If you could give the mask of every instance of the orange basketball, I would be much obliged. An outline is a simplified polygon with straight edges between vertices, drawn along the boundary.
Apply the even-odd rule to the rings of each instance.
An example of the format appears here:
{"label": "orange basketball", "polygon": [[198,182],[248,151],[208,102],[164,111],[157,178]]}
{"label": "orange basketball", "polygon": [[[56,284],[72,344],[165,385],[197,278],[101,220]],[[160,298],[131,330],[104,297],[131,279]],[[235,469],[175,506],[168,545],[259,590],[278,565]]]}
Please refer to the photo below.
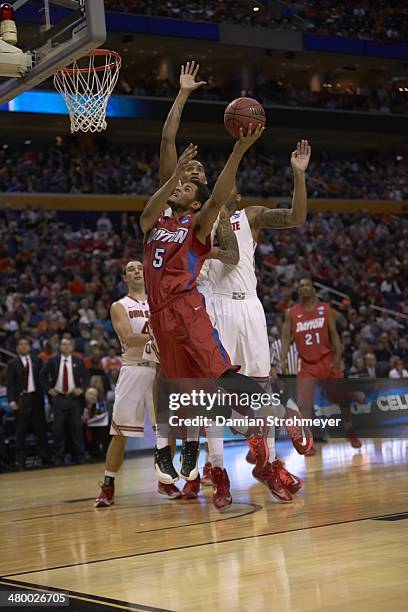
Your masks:
{"label": "orange basketball", "polygon": [[224,124],[226,129],[235,139],[239,139],[239,131],[241,127],[245,134],[251,122],[254,129],[260,123],[263,127],[266,122],[266,118],[264,109],[260,103],[254,99],[245,97],[241,97],[231,102],[227,107],[224,114]]}

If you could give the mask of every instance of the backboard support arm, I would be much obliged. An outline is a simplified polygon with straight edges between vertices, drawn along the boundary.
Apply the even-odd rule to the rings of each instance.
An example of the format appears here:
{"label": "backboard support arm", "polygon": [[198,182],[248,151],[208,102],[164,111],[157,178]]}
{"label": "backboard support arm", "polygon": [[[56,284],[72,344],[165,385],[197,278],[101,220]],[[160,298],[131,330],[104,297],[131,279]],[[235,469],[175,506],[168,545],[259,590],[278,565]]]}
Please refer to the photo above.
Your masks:
{"label": "backboard support arm", "polygon": [[[48,78],[52,76],[59,70],[67,66],[87,53],[103,44],[107,36],[105,19],[104,0],[84,0],[85,15],[83,21],[83,28],[76,28],[74,37],[68,42],[56,47],[42,59],[23,77],[10,79],[0,86],[0,105],[7,103],[25,91],[33,88]],[[53,3],[65,6],[69,3],[69,8],[82,6],[80,2],[73,2],[66,0],[52,0]],[[51,28],[47,33],[50,37]]]}

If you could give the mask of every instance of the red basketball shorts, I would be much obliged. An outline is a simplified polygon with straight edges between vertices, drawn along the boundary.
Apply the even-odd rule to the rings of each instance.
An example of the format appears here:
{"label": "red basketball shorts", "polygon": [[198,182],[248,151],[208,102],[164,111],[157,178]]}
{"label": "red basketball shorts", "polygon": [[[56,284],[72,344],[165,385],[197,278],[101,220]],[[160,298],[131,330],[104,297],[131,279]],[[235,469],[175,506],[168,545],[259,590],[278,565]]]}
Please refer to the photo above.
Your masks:
{"label": "red basketball shorts", "polygon": [[313,407],[316,389],[318,385],[322,385],[327,398],[330,402],[342,405],[346,400],[346,393],[343,381],[344,377],[343,371],[335,367],[334,360],[334,353],[330,352],[316,363],[308,363],[299,358],[297,377],[297,399],[300,409],[309,409]]}
{"label": "red basketball shorts", "polygon": [[160,310],[151,314],[150,321],[160,354],[160,363],[166,377],[174,379],[193,378],[200,378],[215,380],[228,370],[238,371],[240,366],[232,366],[228,355],[219,338],[218,333],[213,327],[206,311],[203,297],[196,289],[188,293],[182,295]]}

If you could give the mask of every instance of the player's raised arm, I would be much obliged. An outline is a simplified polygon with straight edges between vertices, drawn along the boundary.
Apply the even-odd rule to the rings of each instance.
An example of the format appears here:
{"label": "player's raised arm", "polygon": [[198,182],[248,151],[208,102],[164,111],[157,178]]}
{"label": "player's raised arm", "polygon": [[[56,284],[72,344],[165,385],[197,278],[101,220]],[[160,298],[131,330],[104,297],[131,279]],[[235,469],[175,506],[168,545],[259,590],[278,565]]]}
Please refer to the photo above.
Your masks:
{"label": "player's raised arm", "polygon": [[288,309],[285,314],[284,323],[282,329],[282,343],[280,359],[281,365],[281,369],[282,373],[285,373],[287,368],[287,358],[289,350],[292,340],[292,319],[290,310]]}
{"label": "player's raised arm", "polygon": [[269,228],[282,229],[298,226],[305,222],[307,214],[307,194],[305,177],[305,173],[308,166],[311,154],[311,148],[307,140],[298,141],[296,150],[292,152],[291,158],[294,180],[294,185],[292,203],[291,209],[272,209],[261,206],[251,206],[246,209],[249,221],[253,229]]}
{"label": "player's raised arm", "polygon": [[218,246],[213,247],[206,259],[216,259],[225,264],[235,265],[238,264],[240,256],[237,238],[231,224],[230,215],[226,207],[224,205],[219,214],[218,224],[216,232],[216,236],[218,241]]}
{"label": "player's raised arm", "polygon": [[342,347],[339,335],[337,331],[336,324],[336,315],[334,310],[330,308],[329,310],[328,323],[329,331],[332,344],[334,349],[335,355],[334,359],[336,368],[341,369],[342,353]]}
{"label": "player's raised arm", "polygon": [[173,173],[177,163],[176,137],[179,129],[182,112],[187,101],[192,92],[205,84],[205,81],[195,81],[199,70],[199,65],[193,61],[187,63],[181,67],[180,80],[180,89],[178,94],[167,117],[163,128],[160,149],[160,165],[159,174],[161,187],[170,177]]}
{"label": "player's raised arm", "polygon": [[177,187],[180,178],[188,164],[197,154],[197,147],[192,144],[190,144],[180,157],[170,177],[149,200],[142,213],[140,220],[140,225],[144,234],[151,230],[155,225],[161,213],[166,207],[168,200]]}
{"label": "player's raised arm", "polygon": [[149,338],[147,334],[135,333],[133,331],[125,309],[118,301],[112,304],[110,312],[113,327],[122,345],[125,349],[137,347],[144,347]]}
{"label": "player's raised arm", "polygon": [[203,206],[197,216],[195,226],[195,231],[199,240],[204,244],[211,231],[213,226],[222,207],[228,200],[234,186],[237,171],[240,163],[245,153],[260,137],[264,133],[265,128],[258,124],[253,132],[251,123],[249,125],[247,133],[244,137],[242,127],[240,130],[240,137],[234,146],[233,150],[223,170],[217,180],[210,198]]}

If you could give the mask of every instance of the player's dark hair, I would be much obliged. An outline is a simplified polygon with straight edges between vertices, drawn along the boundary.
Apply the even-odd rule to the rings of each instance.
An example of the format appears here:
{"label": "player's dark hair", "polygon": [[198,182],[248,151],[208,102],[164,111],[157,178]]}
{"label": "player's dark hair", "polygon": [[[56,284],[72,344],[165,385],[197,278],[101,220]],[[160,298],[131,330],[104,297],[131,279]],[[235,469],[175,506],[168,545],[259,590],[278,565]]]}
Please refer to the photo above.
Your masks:
{"label": "player's dark hair", "polygon": [[208,200],[210,196],[210,192],[207,186],[203,183],[196,181],[192,181],[194,185],[196,185],[197,188],[195,197],[195,201],[200,202],[201,205],[199,209],[195,210],[200,210],[203,204]]}

